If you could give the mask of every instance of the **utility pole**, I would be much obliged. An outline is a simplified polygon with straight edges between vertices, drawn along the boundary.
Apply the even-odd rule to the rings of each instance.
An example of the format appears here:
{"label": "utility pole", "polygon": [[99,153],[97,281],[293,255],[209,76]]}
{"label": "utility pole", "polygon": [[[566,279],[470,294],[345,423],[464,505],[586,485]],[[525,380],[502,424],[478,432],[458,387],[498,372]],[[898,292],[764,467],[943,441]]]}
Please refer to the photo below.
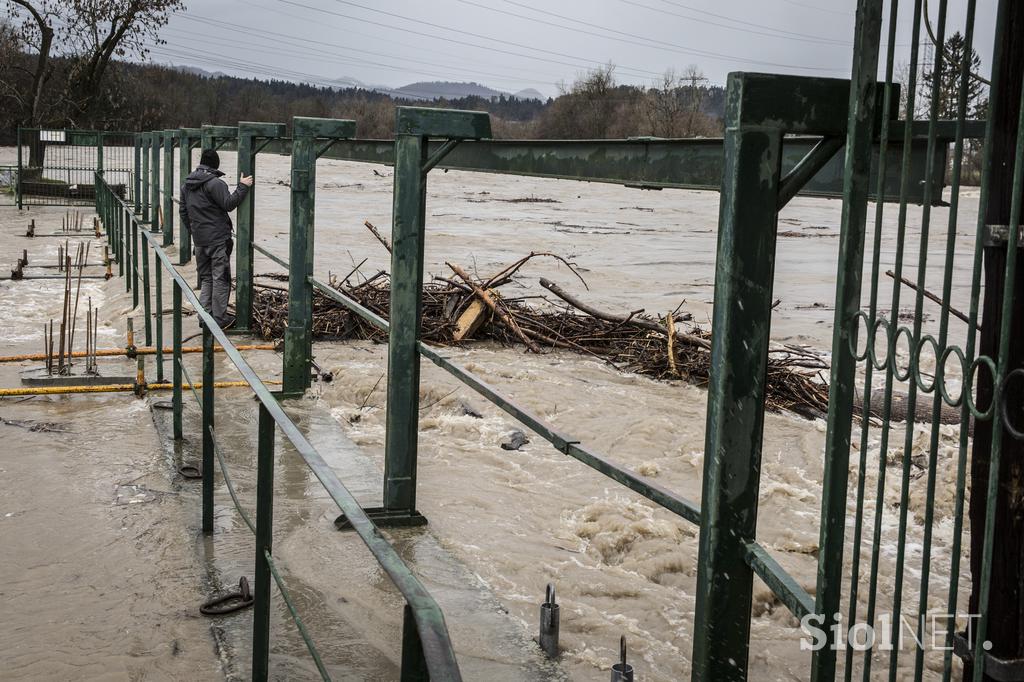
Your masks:
{"label": "utility pole", "polygon": [[[984,213],[987,234],[984,247],[984,289],[979,354],[995,359],[1000,355],[1000,342],[1008,344],[1008,362],[1004,375],[1024,365],[1024,265],[1020,248],[1012,292],[1012,321],[1008,337],[1000,339],[1008,249],[1006,238],[1010,217],[1024,58],[1024,3],[1019,0],[1000,0],[998,11],[1005,23],[1002,45],[996,45],[992,75],[995,88],[990,93],[991,141],[990,174],[987,202],[978,209]],[[969,607],[972,614],[988,613],[987,640],[993,644],[988,654],[1003,660],[1024,658],[1024,441],[1017,440],[1003,428],[995,511],[990,591],[987,604],[980,604],[980,598],[988,482],[992,454],[993,420],[976,420],[971,465],[970,527],[972,590]],[[1007,413],[1020,430],[1024,391],[1019,381],[1010,383],[1006,392]],[[978,369],[977,406],[984,411],[993,399],[993,379],[985,369]],[[972,679],[973,665],[965,664],[965,679]]]}

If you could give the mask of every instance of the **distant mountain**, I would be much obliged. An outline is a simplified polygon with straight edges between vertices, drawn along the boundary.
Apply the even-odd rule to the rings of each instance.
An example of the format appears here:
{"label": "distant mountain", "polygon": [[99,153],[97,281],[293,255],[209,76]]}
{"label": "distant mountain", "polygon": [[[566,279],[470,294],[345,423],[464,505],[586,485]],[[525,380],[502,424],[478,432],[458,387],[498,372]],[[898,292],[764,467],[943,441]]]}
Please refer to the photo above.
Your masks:
{"label": "distant mountain", "polygon": [[394,96],[412,99],[432,100],[441,98],[454,99],[472,96],[477,96],[487,99],[496,98],[509,93],[493,89],[474,82],[451,82],[434,81],[430,82],[417,82],[386,91]]}
{"label": "distant mountain", "polygon": [[210,72],[195,66],[172,66],[168,67],[177,71],[194,75],[210,78],[226,77],[228,74],[219,71],[215,72]]}
{"label": "distant mountain", "polygon": [[548,99],[540,92],[533,88],[526,88],[528,89],[521,90],[513,94],[516,99],[525,100],[536,100],[545,101]]}

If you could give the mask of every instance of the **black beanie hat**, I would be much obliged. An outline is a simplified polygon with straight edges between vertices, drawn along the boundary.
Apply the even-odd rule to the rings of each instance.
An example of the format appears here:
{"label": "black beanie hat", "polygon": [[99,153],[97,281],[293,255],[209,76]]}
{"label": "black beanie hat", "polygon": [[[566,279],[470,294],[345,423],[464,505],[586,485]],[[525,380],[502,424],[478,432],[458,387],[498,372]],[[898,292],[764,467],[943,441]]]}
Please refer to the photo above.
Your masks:
{"label": "black beanie hat", "polygon": [[201,154],[200,165],[204,165],[215,170],[219,168],[219,156],[215,149],[204,149]]}

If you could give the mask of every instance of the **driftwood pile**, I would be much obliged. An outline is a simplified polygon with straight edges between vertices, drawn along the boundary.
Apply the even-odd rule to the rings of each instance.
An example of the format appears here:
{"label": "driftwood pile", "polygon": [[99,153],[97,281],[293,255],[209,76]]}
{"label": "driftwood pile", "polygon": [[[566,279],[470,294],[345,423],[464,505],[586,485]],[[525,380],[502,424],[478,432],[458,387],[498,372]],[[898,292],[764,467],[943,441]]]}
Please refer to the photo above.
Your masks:
{"label": "driftwood pile", "polygon": [[[540,283],[552,296],[508,297],[498,289],[521,277],[520,271],[531,259],[542,257],[558,259],[583,282],[571,263],[552,253],[531,253],[488,279],[473,277],[455,263],[448,263],[452,277],[435,277],[423,285],[423,314],[421,338],[428,343],[440,346],[487,340],[507,345],[523,344],[529,352],[540,353],[552,348],[566,349],[598,358],[622,371],[633,372],[659,379],[681,379],[699,386],[707,385],[710,368],[710,332],[692,321],[691,315],[675,310],[663,316],[646,315],[642,310],[619,314],[598,310],[549,280],[541,278]],[[827,411],[828,389],[824,373],[828,366],[822,358],[806,350],[790,346],[771,349],[767,377],[767,405],[774,410],[789,410],[811,417],[820,417]],[[386,342],[386,334],[318,291],[314,292],[313,337],[322,340],[358,339]],[[266,340],[282,337],[287,321],[287,286],[257,283],[254,304],[254,330]],[[382,271],[357,283],[352,280],[361,276],[357,269],[343,279],[331,278],[331,286],[385,319],[389,318],[390,278]],[[286,275],[260,275],[262,280],[287,280]],[[529,303],[528,299],[544,298],[543,307]],[[388,242],[374,231],[380,242],[390,249]]]}

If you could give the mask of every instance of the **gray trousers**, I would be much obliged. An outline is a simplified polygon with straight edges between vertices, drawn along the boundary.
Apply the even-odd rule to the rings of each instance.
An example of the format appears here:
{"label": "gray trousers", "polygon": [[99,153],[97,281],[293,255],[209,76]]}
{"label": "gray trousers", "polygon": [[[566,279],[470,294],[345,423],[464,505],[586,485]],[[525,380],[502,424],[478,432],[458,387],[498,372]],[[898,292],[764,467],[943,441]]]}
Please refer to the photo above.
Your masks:
{"label": "gray trousers", "polygon": [[233,248],[233,240],[229,239],[223,242],[206,246],[195,246],[196,266],[201,289],[200,296],[200,303],[214,318],[223,327],[231,319],[227,312],[231,286],[231,271],[230,258]]}

